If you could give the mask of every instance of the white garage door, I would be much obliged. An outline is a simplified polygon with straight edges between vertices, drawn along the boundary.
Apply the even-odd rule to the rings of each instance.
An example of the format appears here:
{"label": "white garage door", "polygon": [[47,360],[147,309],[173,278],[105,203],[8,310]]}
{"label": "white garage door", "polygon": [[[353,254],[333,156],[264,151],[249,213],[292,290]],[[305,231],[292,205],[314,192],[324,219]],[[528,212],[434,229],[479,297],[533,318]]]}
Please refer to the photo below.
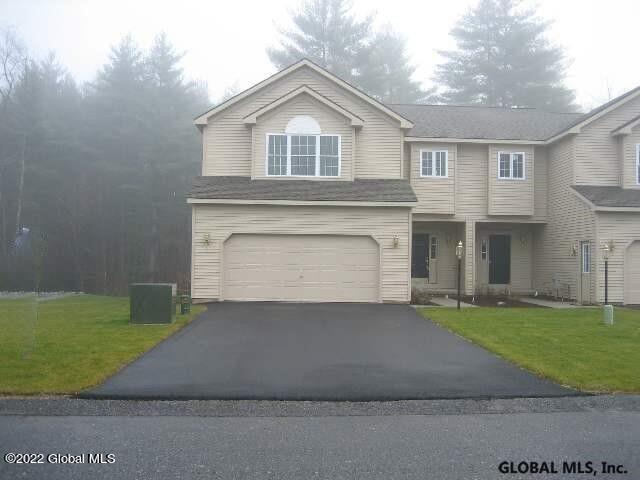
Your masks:
{"label": "white garage door", "polygon": [[640,304],[640,239],[631,244],[628,248],[626,254],[624,288],[624,304]]}
{"label": "white garage door", "polygon": [[377,302],[379,286],[379,246],[371,237],[328,235],[233,235],[224,243],[223,276],[223,300],[256,300],[330,302]]}

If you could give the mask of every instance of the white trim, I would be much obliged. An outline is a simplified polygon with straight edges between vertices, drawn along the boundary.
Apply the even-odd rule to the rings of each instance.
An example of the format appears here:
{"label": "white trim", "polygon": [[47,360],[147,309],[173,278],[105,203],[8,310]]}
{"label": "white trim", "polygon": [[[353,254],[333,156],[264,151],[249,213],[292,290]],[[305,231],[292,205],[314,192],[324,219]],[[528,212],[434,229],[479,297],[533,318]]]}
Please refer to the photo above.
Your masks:
{"label": "white trim", "polygon": [[640,185],[640,144],[636,144],[636,156],[635,169],[636,185]]}
{"label": "white trim", "polygon": [[419,202],[386,202],[364,201],[325,201],[321,200],[313,201],[289,200],[260,200],[238,199],[215,199],[187,198],[187,203],[192,204],[228,204],[251,205],[298,205],[321,206],[359,206],[366,207],[370,206],[377,207],[397,207],[410,208],[415,206]]}
{"label": "white trim", "polygon": [[527,145],[545,145],[547,142],[543,140],[519,140],[497,139],[480,139],[468,138],[446,137],[424,137],[406,136],[404,141],[408,142],[443,143],[466,143],[489,144],[504,144]]}
{"label": "white trim", "polygon": [[365,124],[361,118],[337,104],[328,99],[306,85],[302,85],[281,97],[257,110],[249,114],[243,118],[243,123],[250,125],[256,124],[259,117],[287,102],[303,94],[307,94],[317,101],[350,120],[353,127],[361,127]]}
{"label": "white trim", "polygon": [[233,97],[218,105],[199,116],[194,119],[194,124],[199,125],[206,125],[210,117],[229,107],[259,90],[273,83],[292,72],[306,66],[326,78],[332,81],[351,93],[383,112],[400,123],[400,128],[404,128],[408,129],[413,128],[414,124],[410,121],[387,107],[384,104],[365,94],[356,88],[322,68],[307,59],[303,59],[298,62],[290,66]]}
{"label": "white trim", "polygon": [[[434,178],[438,179],[443,178],[449,178],[448,157],[448,150],[439,149],[435,150],[427,149],[420,149],[419,153],[420,161],[419,165],[420,175],[421,178]],[[436,159],[437,153],[445,153],[445,162],[444,175],[436,175],[435,172]],[[423,174],[423,163],[425,159],[423,159],[423,153],[432,153],[432,174],[430,175]]]}
{"label": "white trim", "polygon": [[[324,179],[335,179],[340,178],[342,172],[341,165],[342,154],[341,145],[341,135],[337,134],[307,134],[269,133],[265,133],[265,143],[266,147],[265,160],[265,177],[273,178],[284,177],[307,179],[321,178]],[[311,136],[316,137],[315,168],[315,175],[295,175],[291,174],[291,136]],[[287,137],[287,175],[271,175],[268,171],[268,159],[269,153],[268,149],[269,141],[269,136],[283,136]],[[338,175],[320,175],[320,137],[338,137]]]}
{"label": "white trim", "polygon": [[[580,259],[581,265],[580,269],[582,274],[588,274],[592,273],[592,258],[591,245],[590,241],[586,240],[580,242],[581,255]],[[585,259],[588,259],[588,269],[585,269]],[[585,257],[585,247],[587,247],[588,254]]]}
{"label": "white trim", "polygon": [[[526,156],[525,152],[519,152],[497,151],[497,180],[507,180],[522,181],[526,180]],[[510,176],[506,177],[500,176],[500,156],[504,154],[505,155],[509,155]],[[522,155],[523,164],[522,165],[522,169],[523,177],[513,177],[514,165],[514,155]]]}

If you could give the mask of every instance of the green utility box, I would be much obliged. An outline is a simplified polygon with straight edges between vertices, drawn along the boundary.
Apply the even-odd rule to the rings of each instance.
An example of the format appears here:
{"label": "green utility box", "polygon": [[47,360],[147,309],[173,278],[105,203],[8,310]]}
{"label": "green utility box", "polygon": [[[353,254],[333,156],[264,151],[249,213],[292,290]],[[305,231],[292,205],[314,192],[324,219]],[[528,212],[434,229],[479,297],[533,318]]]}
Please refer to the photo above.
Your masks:
{"label": "green utility box", "polygon": [[175,320],[176,304],[176,284],[166,283],[135,283],[130,285],[130,323],[137,324],[170,324]]}
{"label": "green utility box", "polygon": [[184,315],[190,313],[191,307],[191,300],[189,296],[187,295],[181,295],[180,298],[180,313]]}

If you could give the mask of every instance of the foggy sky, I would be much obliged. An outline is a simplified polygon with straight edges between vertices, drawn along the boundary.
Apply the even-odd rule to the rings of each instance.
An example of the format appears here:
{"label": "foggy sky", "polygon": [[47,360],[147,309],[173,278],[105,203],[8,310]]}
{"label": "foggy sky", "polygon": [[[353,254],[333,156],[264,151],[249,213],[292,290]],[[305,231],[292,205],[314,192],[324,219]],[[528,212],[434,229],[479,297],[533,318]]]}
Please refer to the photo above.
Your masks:
{"label": "foggy sky", "polygon": [[[97,69],[106,62],[110,47],[130,32],[140,47],[147,48],[158,31],[165,31],[178,50],[186,52],[182,64],[188,77],[207,81],[212,101],[221,97],[227,88],[242,90],[275,72],[265,52],[266,46],[277,45],[279,27],[288,26],[289,12],[299,0],[229,1],[205,0],[0,0],[0,26],[14,26],[34,57],[41,58],[53,50],[61,63],[81,82],[92,80]],[[553,21],[549,40],[562,46],[571,60],[566,84],[576,91],[578,102],[585,111],[640,84],[640,56],[636,47],[640,3],[636,0],[540,0],[538,12],[544,18]],[[454,44],[448,34],[450,28],[475,0],[392,0],[353,0],[357,14],[376,12],[378,25],[388,23],[407,38],[410,60],[418,67],[415,77],[427,87],[431,85],[432,70],[440,60],[436,50],[451,48]],[[526,5],[534,5],[533,0],[526,0]]]}

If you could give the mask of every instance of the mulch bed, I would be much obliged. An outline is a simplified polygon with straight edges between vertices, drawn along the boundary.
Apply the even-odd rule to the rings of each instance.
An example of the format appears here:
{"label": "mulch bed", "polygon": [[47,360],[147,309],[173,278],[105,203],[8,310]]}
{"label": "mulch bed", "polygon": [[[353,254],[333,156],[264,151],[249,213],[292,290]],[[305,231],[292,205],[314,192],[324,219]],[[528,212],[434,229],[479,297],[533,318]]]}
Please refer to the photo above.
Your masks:
{"label": "mulch bed", "polygon": [[[498,296],[462,296],[460,301],[483,307],[506,307],[529,308],[548,308],[538,305],[536,305],[520,301],[516,297]],[[453,295],[449,297],[456,300],[457,296]]]}

